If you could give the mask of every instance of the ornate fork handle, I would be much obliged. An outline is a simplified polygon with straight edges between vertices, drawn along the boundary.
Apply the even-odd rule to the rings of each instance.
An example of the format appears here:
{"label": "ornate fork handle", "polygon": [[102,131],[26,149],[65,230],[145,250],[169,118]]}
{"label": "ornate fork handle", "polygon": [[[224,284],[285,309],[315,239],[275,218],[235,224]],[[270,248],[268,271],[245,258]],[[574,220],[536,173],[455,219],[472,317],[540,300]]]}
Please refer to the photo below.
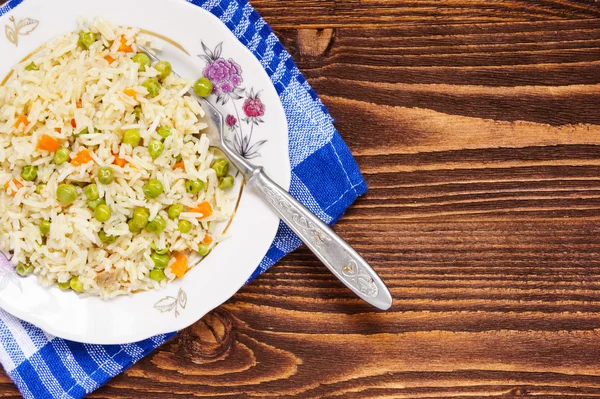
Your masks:
{"label": "ornate fork handle", "polygon": [[357,252],[330,228],[266,175],[261,168],[255,168],[249,177],[248,184],[255,189],[258,194],[266,200],[280,217],[301,239],[311,250],[330,270],[340,280],[357,295],[377,308],[385,310],[391,306],[392,300],[391,294],[379,276]]}

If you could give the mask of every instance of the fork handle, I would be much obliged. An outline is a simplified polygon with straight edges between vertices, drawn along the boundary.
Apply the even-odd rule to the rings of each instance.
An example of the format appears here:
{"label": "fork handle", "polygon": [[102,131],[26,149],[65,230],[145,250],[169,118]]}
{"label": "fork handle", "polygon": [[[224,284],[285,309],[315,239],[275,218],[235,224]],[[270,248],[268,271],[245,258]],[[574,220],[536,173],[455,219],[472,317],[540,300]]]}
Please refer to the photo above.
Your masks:
{"label": "fork handle", "polygon": [[358,296],[375,307],[385,310],[392,306],[392,297],[385,284],[368,263],[347,243],[330,228],[287,192],[267,176],[260,167],[254,167],[248,174],[247,179],[248,183],[272,208],[279,216],[300,238],[308,247],[329,269],[335,276]]}

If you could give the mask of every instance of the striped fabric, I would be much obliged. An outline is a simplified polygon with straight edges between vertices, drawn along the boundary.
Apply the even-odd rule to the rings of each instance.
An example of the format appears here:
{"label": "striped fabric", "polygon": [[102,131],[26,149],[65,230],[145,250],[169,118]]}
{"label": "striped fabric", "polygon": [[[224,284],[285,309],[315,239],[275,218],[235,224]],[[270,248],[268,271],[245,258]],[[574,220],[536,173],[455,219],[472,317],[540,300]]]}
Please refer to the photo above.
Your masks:
{"label": "striped fabric", "polygon": [[[353,201],[366,191],[366,185],[350,152],[332,124],[332,119],[316,94],[298,70],[288,53],[266,23],[246,0],[191,0],[190,2],[215,14],[257,58],[269,75],[281,99],[289,125],[289,152],[292,170],[291,193],[329,225],[338,220]],[[157,336],[134,344],[105,346],[76,343],[51,336],[39,329],[0,310],[0,361],[25,398],[80,398],[93,391],[171,338],[175,333]],[[273,244],[251,278],[255,278],[288,253],[296,249],[302,242],[282,223]],[[0,15],[17,6],[24,0],[10,0],[0,8]]]}

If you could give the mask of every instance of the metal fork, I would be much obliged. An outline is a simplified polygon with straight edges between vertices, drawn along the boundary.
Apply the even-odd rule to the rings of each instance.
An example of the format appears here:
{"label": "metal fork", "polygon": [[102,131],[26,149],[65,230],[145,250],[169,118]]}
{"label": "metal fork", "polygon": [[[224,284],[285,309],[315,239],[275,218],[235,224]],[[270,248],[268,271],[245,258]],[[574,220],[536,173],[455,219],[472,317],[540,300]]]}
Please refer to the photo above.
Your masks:
{"label": "metal fork", "polygon": [[[252,188],[299,237],[336,277],[358,296],[375,307],[384,310],[390,309],[392,302],[392,297],[384,282],[364,259],[347,243],[329,227],[281,187],[268,177],[260,166],[255,166],[235,151],[230,148],[224,136],[224,119],[222,114],[206,99],[196,96],[191,89],[190,94],[195,97],[206,112],[213,125],[211,131],[216,131],[218,135],[210,134],[211,146],[219,149],[227,156],[236,169],[240,171],[244,177],[248,186]],[[142,46],[138,45],[139,49],[145,53],[155,62],[161,61],[152,52]]]}

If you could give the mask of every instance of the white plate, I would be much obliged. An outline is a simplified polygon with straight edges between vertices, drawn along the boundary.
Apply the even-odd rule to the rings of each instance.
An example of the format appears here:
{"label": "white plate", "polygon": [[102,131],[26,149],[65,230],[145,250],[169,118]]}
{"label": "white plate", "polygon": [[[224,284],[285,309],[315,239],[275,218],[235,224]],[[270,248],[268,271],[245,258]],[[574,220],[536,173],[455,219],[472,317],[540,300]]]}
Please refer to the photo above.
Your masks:
{"label": "white plate", "polygon": [[[238,137],[252,138],[244,149],[255,163],[263,165],[268,174],[283,187],[288,188],[291,174],[288,153],[287,123],[281,102],[268,76],[257,60],[215,16],[182,0],[26,0],[0,19],[0,28],[6,35],[0,37],[0,79],[7,75],[13,66],[54,37],[77,29],[76,18],[85,16],[91,19],[100,16],[116,24],[137,27],[162,36],[163,51],[158,56],[172,62],[176,72],[191,79],[200,77],[207,62],[203,55],[232,60],[240,66],[243,81],[236,92],[241,98],[231,94],[227,103],[218,105],[223,114],[235,116]],[[18,278],[12,269],[0,263],[0,307],[56,336],[85,343],[118,344],[138,341],[158,334],[171,332],[187,327],[232,296],[247,280],[265,255],[277,231],[279,220],[251,190],[244,190],[236,214],[228,231],[232,236],[217,246],[212,253],[182,279],[178,279],[160,290],[141,293],[104,302],[97,297],[83,298],[72,292],[65,293],[56,288],[43,288],[34,277]],[[258,101],[253,101],[254,112],[245,104],[248,97],[258,94]],[[256,124],[246,120],[245,110],[255,117]],[[264,105],[264,116],[256,116],[261,113],[259,102]],[[218,102],[217,96],[212,95],[211,102]]]}

